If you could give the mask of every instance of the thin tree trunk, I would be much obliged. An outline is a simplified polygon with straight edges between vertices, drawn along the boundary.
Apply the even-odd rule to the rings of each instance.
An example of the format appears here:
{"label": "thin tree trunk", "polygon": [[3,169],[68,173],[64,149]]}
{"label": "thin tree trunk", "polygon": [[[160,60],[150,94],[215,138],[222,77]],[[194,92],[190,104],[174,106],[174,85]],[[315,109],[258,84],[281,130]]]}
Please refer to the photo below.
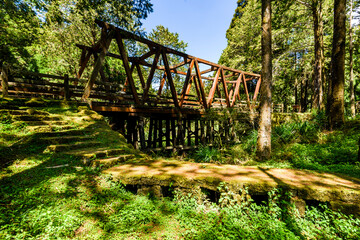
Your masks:
{"label": "thin tree trunk", "polygon": [[345,43],[346,29],[345,25],[346,17],[346,0],[334,0],[334,30],[333,39],[332,58],[331,65],[332,63],[331,74],[331,84],[329,102],[329,125],[330,129],[337,128],[341,127],[344,123],[344,86],[345,54]]}
{"label": "thin tree trunk", "polygon": [[314,38],[315,60],[314,69],[313,90],[314,88],[312,107],[314,109],[323,110],[323,87],[322,89],[323,83],[323,32],[322,9],[322,0],[318,0],[313,3],[312,9],[314,28]]}
{"label": "thin tree trunk", "polygon": [[349,33],[349,52],[350,58],[349,62],[350,72],[350,77],[349,81],[350,89],[350,95],[351,113],[352,117],[355,117],[356,112],[355,105],[354,83],[353,70],[353,37],[352,18],[353,4],[353,0],[350,0],[350,6]]}
{"label": "thin tree trunk", "polygon": [[272,101],[271,99],[272,77],[272,65],[271,32],[271,0],[262,0],[262,36],[261,40],[262,54],[262,85],[260,91],[261,95],[260,100],[260,113],[258,134],[257,143],[257,159],[261,161],[271,158],[271,105]]}
{"label": "thin tree trunk", "polygon": [[301,107],[300,112],[305,112],[307,111],[307,107],[308,89],[308,73],[304,72],[301,83],[301,96],[300,103]]}

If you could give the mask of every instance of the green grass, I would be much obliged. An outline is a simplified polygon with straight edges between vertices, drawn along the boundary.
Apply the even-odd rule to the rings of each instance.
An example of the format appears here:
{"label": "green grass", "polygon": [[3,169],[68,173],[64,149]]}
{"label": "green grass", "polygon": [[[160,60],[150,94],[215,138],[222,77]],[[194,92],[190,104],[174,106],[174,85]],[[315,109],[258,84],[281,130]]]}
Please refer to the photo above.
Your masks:
{"label": "green grass", "polygon": [[[81,166],[77,160],[67,156],[42,155],[41,159],[31,158],[17,162],[1,171],[0,190],[0,239],[7,239],[180,239],[276,239],[358,239],[360,231],[360,219],[334,212],[327,208],[319,209],[308,209],[305,216],[301,217],[294,213],[290,214],[289,208],[284,204],[284,200],[274,197],[267,204],[259,206],[255,204],[221,207],[209,202],[199,203],[193,198],[176,195],[175,199],[155,199],[150,196],[139,196],[131,193],[119,182],[112,180],[110,176],[101,174],[99,170]],[[53,166],[65,165],[65,163],[70,165],[62,168],[47,168]]]}
{"label": "green grass", "polygon": [[257,162],[255,159],[257,136],[257,131],[253,130],[241,139],[241,143],[234,146],[229,146],[221,151],[207,147],[200,148],[193,153],[190,158],[194,159],[198,162],[212,162],[236,164],[250,166],[256,166],[282,168],[305,169],[323,172],[337,173],[360,178],[360,164],[357,160],[359,146],[358,141],[360,137],[360,119],[348,120],[342,129],[330,132],[324,128],[325,124],[324,115],[321,113],[313,116],[312,120],[290,122],[279,125],[273,126],[272,133],[272,158],[265,162]]}
{"label": "green grass", "polygon": [[[4,116],[0,126],[1,139],[0,152],[1,163],[0,170],[0,239],[360,239],[360,219],[329,210],[326,206],[308,209],[304,216],[299,216],[286,197],[275,190],[270,193],[268,202],[260,206],[250,202],[234,206],[227,204],[217,205],[208,201],[200,202],[193,198],[174,192],[174,199],[155,199],[152,195],[144,196],[136,195],[126,189],[126,186],[104,174],[99,169],[86,166],[78,158],[60,153],[51,153],[43,151],[47,145],[41,141],[42,133],[26,132],[26,126],[19,128]],[[351,147],[344,147],[356,140],[358,136],[348,138],[348,133],[357,133],[358,129],[352,125],[347,130],[319,135],[317,142],[311,149],[307,143],[294,141],[278,153],[287,164],[295,168],[298,160],[300,166],[305,166],[304,157],[306,153],[310,163],[318,161],[323,165],[329,158],[333,160],[327,167],[336,166],[332,171],[344,172],[347,165],[343,162],[351,155],[342,156],[342,152]],[[131,151],[129,147],[117,133],[112,131],[101,121],[85,121],[73,128],[77,131],[93,135],[106,146],[121,146]],[[247,154],[244,148],[252,151],[255,133],[251,133],[253,136],[248,138],[245,147],[235,147],[226,153],[229,159],[238,154]],[[65,118],[74,115],[78,109],[71,107],[60,107],[51,105],[46,107],[46,111],[56,114],[63,114]],[[210,161],[220,161],[224,150],[216,150],[204,147],[203,152],[198,159],[206,158]],[[321,151],[321,146],[328,150],[327,156],[317,160],[317,156],[325,156],[325,150]],[[289,153],[299,152],[299,160]],[[356,171],[354,163],[347,163],[349,167]],[[45,109],[37,105],[38,110]],[[355,147],[351,151],[352,155],[356,149]],[[247,165],[251,160],[250,154]],[[348,139],[342,143],[343,138]]]}

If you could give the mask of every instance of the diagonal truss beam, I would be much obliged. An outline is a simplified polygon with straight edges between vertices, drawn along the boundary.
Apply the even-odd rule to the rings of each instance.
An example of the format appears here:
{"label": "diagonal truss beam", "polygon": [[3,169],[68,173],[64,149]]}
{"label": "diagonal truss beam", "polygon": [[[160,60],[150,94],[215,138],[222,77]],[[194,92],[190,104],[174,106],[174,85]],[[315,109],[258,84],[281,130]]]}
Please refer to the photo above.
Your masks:
{"label": "diagonal truss beam", "polygon": [[[103,70],[103,65],[105,57],[110,57],[122,60],[126,75],[125,87],[130,89],[135,105],[144,105],[149,101],[153,101],[155,96],[157,103],[173,104],[176,108],[180,109],[184,107],[195,106],[206,109],[217,106],[218,101],[214,101],[216,92],[219,96],[221,105],[226,101],[226,107],[235,107],[236,100],[240,98],[240,91],[244,91],[249,108],[252,108],[251,101],[256,101],[259,92],[261,81],[260,75],[231,68],[214,63],[186,54],[151,41],[147,39],[126,31],[104,22],[97,20],[95,21],[101,28],[101,38],[98,43],[91,47],[80,45],[76,45],[82,50],[80,62],[80,67],[77,76],[79,80],[93,54],[95,58],[95,62],[93,70],[84,90],[83,100],[88,98],[99,72],[103,81],[108,81]],[[148,51],[143,54],[139,57],[130,57],[124,44],[124,39],[134,40],[148,46]],[[151,95],[150,92],[154,78],[158,77],[157,71],[161,71],[159,88],[156,95]],[[253,79],[257,80],[253,98],[251,100],[249,91],[246,82]],[[181,88],[177,90],[173,78],[174,74],[186,77]],[[162,96],[162,92],[166,81],[167,81],[170,88],[172,101],[169,101],[167,96]],[[120,54],[115,54],[108,51],[112,39],[115,39]],[[174,55],[179,58],[184,59],[180,62],[169,65],[169,55]],[[189,95],[192,85],[195,87],[197,98],[193,95]],[[149,72],[144,80],[143,72],[146,68]],[[200,69],[199,64],[208,66],[206,70]],[[152,63],[146,60],[153,55]],[[134,80],[133,73],[135,68],[137,73]],[[213,77],[204,75],[213,73]],[[244,84],[244,89],[240,88],[241,84]],[[135,86],[139,82],[139,86]],[[189,96],[192,98],[187,100]],[[237,77],[236,81],[233,80]]]}

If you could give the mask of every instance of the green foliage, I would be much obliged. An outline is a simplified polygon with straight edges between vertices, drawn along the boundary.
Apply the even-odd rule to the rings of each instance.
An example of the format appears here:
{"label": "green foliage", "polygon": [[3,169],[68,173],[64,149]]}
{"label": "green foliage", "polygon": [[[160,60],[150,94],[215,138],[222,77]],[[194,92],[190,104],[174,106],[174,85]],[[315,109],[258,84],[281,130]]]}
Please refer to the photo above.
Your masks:
{"label": "green foliage", "polygon": [[[14,138],[19,140],[19,147],[14,149],[11,154],[4,154],[5,147],[1,148],[1,160],[5,159],[8,164],[0,166],[0,239],[178,239],[288,239],[359,239],[360,223],[359,219],[336,212],[324,207],[320,209],[308,208],[303,218],[293,210],[286,192],[279,190],[269,191],[269,201],[259,205],[243,200],[240,204],[235,204],[235,193],[223,182],[217,188],[220,193],[219,206],[209,200],[201,201],[190,196],[176,193],[173,201],[167,198],[157,199],[151,196],[138,196],[126,190],[126,186],[117,181],[113,180],[111,176],[101,173],[99,169],[84,166],[80,159],[65,154],[43,152],[44,147],[40,133],[27,132],[28,136],[21,136],[20,132],[11,132],[0,127],[0,137],[7,135],[12,136],[3,140],[7,145],[11,145]],[[326,137],[326,142],[333,147],[333,152],[358,139],[359,135],[355,134],[360,128],[360,124],[351,124],[351,128]],[[119,145],[122,140],[98,123],[86,130],[98,131],[97,135],[104,145]],[[72,107],[58,108],[48,102],[47,111],[68,116],[74,111],[85,111],[86,109]],[[4,114],[0,123],[10,128],[14,123]],[[342,145],[340,140],[348,136],[353,136]],[[320,154],[318,149],[308,155]],[[217,153],[208,155],[220,157]],[[303,145],[295,142],[292,146]],[[27,105],[19,100],[22,106]],[[255,131],[252,138],[256,139]],[[205,152],[212,151],[206,148]],[[38,108],[40,103],[36,101]],[[5,104],[11,105],[10,101]],[[58,168],[52,166],[63,166]]]}
{"label": "green foliage", "polygon": [[221,208],[211,205],[200,204],[190,198],[183,198],[177,203],[179,206],[177,214],[177,218],[185,230],[182,235],[185,239],[317,239],[321,238],[328,239],[338,238],[347,239],[355,239],[359,236],[358,229],[360,228],[359,219],[333,211],[324,206],[320,209],[315,208],[307,209],[305,217],[300,217],[296,212],[293,205],[288,202],[286,194],[281,194],[279,190],[274,190],[269,193],[269,201],[261,206],[255,204],[230,206]]}
{"label": "green foliage", "polygon": [[200,145],[199,147],[192,156],[195,160],[197,162],[203,162],[207,163],[212,162],[218,162],[216,161],[220,160],[220,153],[218,149],[213,147]]}
{"label": "green foliage", "polygon": [[38,37],[37,35],[39,31],[39,21],[36,17],[35,13],[25,1],[19,0],[5,0],[0,2],[0,65],[6,63],[21,67],[22,65],[29,66],[34,60],[29,48],[33,44],[35,43]]}
{"label": "green foliage", "polygon": [[[111,0],[101,1],[89,1],[78,0],[72,1],[68,0],[50,1],[25,1],[21,0],[11,1],[6,0],[1,2],[0,17],[0,64],[6,62],[19,67],[24,67],[30,70],[56,74],[67,74],[72,75],[76,74],[80,52],[75,44],[93,45],[99,40],[100,32],[94,21],[97,18],[128,30],[140,32],[141,21],[147,17],[152,10],[152,5],[149,0],[141,1],[115,1]],[[106,62],[105,69],[116,68],[116,64],[111,60]]]}
{"label": "green foliage", "polygon": [[[314,58],[314,47],[313,16],[312,7],[316,1],[276,1],[272,3],[272,31],[273,71],[272,94],[274,103],[283,103],[286,110],[291,108],[290,105],[301,104],[306,105],[310,102],[313,91],[312,86],[312,78]],[[221,64],[242,70],[256,72],[260,73],[261,69],[261,1],[249,0],[238,0],[238,6],[226,35],[228,43],[221,56],[219,62]],[[322,17],[324,24],[324,74],[327,75],[331,52],[332,25],[333,11],[333,0],[322,0]],[[302,111],[307,110],[304,105]]]}
{"label": "green foliage", "polygon": [[[181,40],[178,33],[171,32],[168,28],[161,25],[157,25],[146,37],[150,40],[162,45],[181,52],[186,52],[188,44]],[[156,93],[159,87],[161,79],[163,78],[164,72],[157,70],[155,73],[150,92]],[[172,74],[173,81],[176,89],[179,94],[181,91],[186,77],[176,74]],[[184,59],[175,55],[170,54],[166,56],[170,65],[175,65],[181,63]],[[137,55],[144,54],[149,50],[147,46],[139,44],[137,47],[138,48],[136,52]],[[166,80],[162,93],[162,95],[166,96],[171,96],[170,86]],[[179,67],[178,70],[186,72],[187,68],[185,67]],[[145,70],[143,74],[144,76],[148,75],[149,69],[145,68]],[[160,64],[164,64],[161,56],[159,59]],[[148,61],[153,62],[154,57],[150,57]]]}

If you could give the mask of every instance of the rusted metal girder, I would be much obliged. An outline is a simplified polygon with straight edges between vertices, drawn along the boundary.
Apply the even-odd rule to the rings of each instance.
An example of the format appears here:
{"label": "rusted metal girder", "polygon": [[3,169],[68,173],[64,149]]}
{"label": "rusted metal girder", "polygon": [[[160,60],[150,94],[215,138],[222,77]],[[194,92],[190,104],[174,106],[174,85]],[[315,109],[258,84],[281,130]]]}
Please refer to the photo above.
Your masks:
{"label": "rusted metal girder", "polygon": [[[185,107],[194,107],[194,102],[197,102],[197,108],[204,109],[208,109],[217,106],[221,106],[225,103],[227,108],[236,107],[236,101],[240,100],[240,92],[244,94],[250,110],[253,105],[250,101],[256,101],[259,92],[261,81],[261,75],[231,68],[207,61],[167,47],[99,20],[95,21],[101,29],[101,38],[98,43],[91,47],[82,45],[77,45],[82,51],[80,62],[80,67],[77,77],[80,78],[92,55],[97,58],[92,72],[86,85],[82,99],[85,100],[90,96],[92,88],[99,73],[103,81],[106,80],[103,69],[104,59],[106,57],[116,58],[121,60],[126,73],[126,82],[124,83],[124,93],[128,87],[131,92],[135,106],[143,107],[150,106],[149,97],[155,95],[149,95],[149,90],[155,87],[153,85],[156,71],[163,71],[160,76],[156,98],[156,103],[162,96],[165,82],[170,89],[170,101],[167,95],[168,106],[176,108],[180,110]],[[124,40],[132,40],[146,45],[149,49],[146,53],[139,57],[129,57]],[[182,88],[177,89],[173,78],[174,74],[185,76]],[[196,91],[196,99],[192,99],[191,106],[186,105],[192,86]],[[183,61],[170,66],[169,55],[174,55],[183,59]],[[257,80],[255,91],[250,93],[246,81]],[[115,40],[119,53],[109,53],[111,41]],[[138,79],[139,84],[134,80],[133,71],[136,67]],[[200,71],[200,64],[209,66],[207,70]],[[212,73],[213,71],[213,77],[202,75]],[[144,69],[149,69],[146,74]],[[254,97],[250,100],[250,94]],[[241,91],[241,85],[243,85],[243,90]],[[221,99],[219,103],[215,101]],[[187,71],[183,70],[187,67]]]}

